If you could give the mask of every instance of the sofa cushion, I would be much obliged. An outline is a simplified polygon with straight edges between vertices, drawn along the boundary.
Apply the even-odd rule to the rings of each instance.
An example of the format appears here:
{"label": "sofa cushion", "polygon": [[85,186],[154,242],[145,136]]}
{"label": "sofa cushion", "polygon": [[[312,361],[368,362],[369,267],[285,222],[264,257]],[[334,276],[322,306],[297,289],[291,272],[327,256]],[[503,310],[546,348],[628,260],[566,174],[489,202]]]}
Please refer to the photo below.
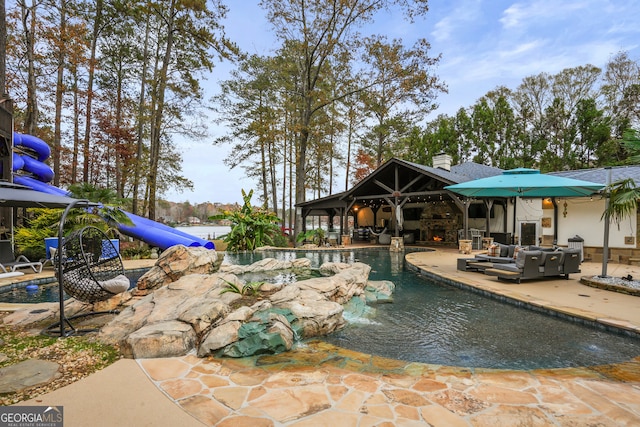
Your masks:
{"label": "sofa cushion", "polygon": [[502,257],[509,257],[509,245],[499,244],[500,249],[500,253],[499,256]]}
{"label": "sofa cushion", "polygon": [[538,258],[537,263],[541,262],[540,261],[542,252],[540,251],[536,251],[520,250],[516,259],[515,264],[517,268],[522,269],[524,268],[527,255],[532,256],[537,256]]}

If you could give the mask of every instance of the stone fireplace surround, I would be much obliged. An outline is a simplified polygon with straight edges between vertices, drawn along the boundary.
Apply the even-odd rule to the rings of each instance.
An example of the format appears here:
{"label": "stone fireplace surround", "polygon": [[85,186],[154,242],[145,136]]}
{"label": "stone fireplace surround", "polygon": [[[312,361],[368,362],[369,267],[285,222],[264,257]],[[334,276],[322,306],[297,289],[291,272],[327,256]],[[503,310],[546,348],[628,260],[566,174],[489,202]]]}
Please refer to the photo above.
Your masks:
{"label": "stone fireplace surround", "polygon": [[429,243],[456,244],[458,238],[458,231],[462,226],[462,216],[458,209],[453,203],[446,201],[438,201],[429,203],[424,206],[420,220],[419,240]]}

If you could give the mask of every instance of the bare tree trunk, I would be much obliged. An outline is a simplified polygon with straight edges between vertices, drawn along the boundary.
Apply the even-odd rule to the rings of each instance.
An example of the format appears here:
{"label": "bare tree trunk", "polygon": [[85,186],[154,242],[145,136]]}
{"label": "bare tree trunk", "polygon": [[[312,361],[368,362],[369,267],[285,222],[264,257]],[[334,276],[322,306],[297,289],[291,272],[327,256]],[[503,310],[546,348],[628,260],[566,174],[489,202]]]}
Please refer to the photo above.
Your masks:
{"label": "bare tree trunk", "polygon": [[283,156],[283,168],[282,172],[283,176],[282,183],[282,228],[287,227],[286,222],[286,190],[288,181],[287,178],[287,150],[288,146],[287,142],[286,123],[286,112],[285,114],[285,130],[283,133],[284,137]]}
{"label": "bare tree trunk", "polygon": [[73,125],[74,123],[73,132],[73,142],[71,172],[70,182],[74,185],[77,181],[80,135],[80,127],[79,118],[80,114],[78,90],[79,90],[78,83],[78,77],[77,68],[73,70],[74,85],[73,90],[73,108],[74,112]]}
{"label": "bare tree trunk", "polygon": [[166,30],[167,38],[163,60],[158,81],[158,102],[154,114],[151,131],[150,167],[148,187],[149,185],[149,219],[155,220],[156,202],[157,179],[161,145],[161,133],[163,122],[164,99],[168,76],[168,69],[171,58],[174,37],[173,33],[174,29],[174,15],[176,6],[175,1],[172,0],[168,9],[167,26]]}
{"label": "bare tree trunk", "polygon": [[97,42],[99,35],[102,18],[103,0],[96,0],[96,9],[90,50],[89,67],[87,89],[87,96],[85,117],[85,131],[83,141],[83,182],[89,182],[90,145],[90,141],[92,117],[93,86],[96,63],[96,56]]}
{"label": "bare tree trunk", "polygon": [[36,2],[32,0],[30,8],[26,4],[26,0],[20,0],[21,14],[25,43],[27,62],[27,92],[25,122],[25,129],[28,134],[34,134],[36,130],[37,126],[39,111],[38,113],[37,91],[35,69],[35,61],[34,44],[36,21]]}
{"label": "bare tree trunk", "polygon": [[138,209],[139,189],[141,177],[142,158],[144,143],[144,117],[146,105],[145,99],[146,91],[147,67],[147,63],[150,31],[150,21],[147,20],[145,31],[144,53],[142,63],[141,81],[137,120],[137,160],[135,163],[135,167],[133,191],[133,199],[132,210],[134,214],[139,214]]}
{"label": "bare tree trunk", "polygon": [[62,105],[64,90],[64,73],[66,54],[67,33],[66,28],[66,0],[60,0],[60,10],[59,35],[57,59],[57,76],[55,96],[55,109],[54,130],[53,153],[54,186],[60,186],[60,167],[62,146],[61,141],[61,127]]}
{"label": "bare tree trunk", "polygon": [[349,187],[349,178],[351,158],[351,151],[353,132],[353,107],[351,106],[349,107],[348,118],[349,122],[348,124],[347,147],[346,167],[345,176],[345,192]]}
{"label": "bare tree trunk", "polygon": [[260,140],[261,168],[261,176],[263,196],[263,206],[268,209],[269,194],[268,193],[268,186],[267,167],[266,162],[267,162],[265,146],[265,142],[261,137]]}
{"label": "bare tree trunk", "polygon": [[275,147],[275,143],[273,140],[269,145],[268,155],[269,161],[269,166],[271,189],[272,196],[273,212],[277,213],[277,208],[278,204],[277,197],[277,174],[276,170]]}
{"label": "bare tree trunk", "polygon": [[117,94],[115,110],[116,118],[116,137],[114,142],[115,172],[115,186],[117,193],[120,197],[124,197],[124,188],[121,158],[121,150],[120,148],[122,144],[121,132],[122,122],[122,90],[123,92],[122,83],[123,76],[122,67],[122,63],[120,60],[117,78]]}
{"label": "bare tree trunk", "polygon": [[289,227],[291,228],[294,224],[295,219],[295,215],[293,203],[293,190],[294,180],[293,169],[294,149],[294,145],[291,137],[289,140],[289,151],[288,155],[289,173]]}

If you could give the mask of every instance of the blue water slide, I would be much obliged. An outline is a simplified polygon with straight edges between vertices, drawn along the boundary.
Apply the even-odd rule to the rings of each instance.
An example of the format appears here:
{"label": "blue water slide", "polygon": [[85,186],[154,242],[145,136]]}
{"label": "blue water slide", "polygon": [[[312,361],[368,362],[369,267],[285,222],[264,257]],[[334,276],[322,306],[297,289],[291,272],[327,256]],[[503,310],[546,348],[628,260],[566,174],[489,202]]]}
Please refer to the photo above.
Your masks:
{"label": "blue water slide", "polygon": [[[24,162],[21,155],[17,154],[18,153],[13,153],[12,166],[13,173],[23,168],[24,164]],[[3,163],[0,163],[0,175],[3,171]]]}
{"label": "blue water slide", "polygon": [[[132,219],[134,226],[118,225],[118,230],[124,234],[143,241],[153,246],[156,246],[163,250],[175,245],[180,244],[189,247],[199,247],[203,245],[195,238],[189,238],[158,228],[141,224]],[[130,216],[133,214],[127,214]]]}
{"label": "blue water slide", "polygon": [[35,190],[50,194],[66,196],[70,195],[68,191],[55,187],[40,181],[28,176],[15,175],[13,179],[15,183],[26,186]]}
{"label": "blue water slide", "polygon": [[18,133],[14,131],[14,147],[19,148],[17,149],[25,150],[31,153],[35,153],[35,158],[41,162],[47,159],[51,154],[51,149],[47,143],[41,139],[32,135]]}
{"label": "blue water slide", "polygon": [[54,176],[54,172],[51,167],[46,164],[27,155],[21,156],[23,163],[23,170],[30,173],[36,177],[40,181],[44,182],[48,182],[52,180]]}
{"label": "blue water slide", "polygon": [[[134,226],[118,225],[118,230],[126,235],[140,240],[164,250],[172,246],[179,244],[189,247],[198,246],[202,246],[208,249],[215,249],[213,242],[193,236],[165,225],[131,213],[125,212],[134,224]],[[14,182],[45,193],[68,196],[70,193],[64,190],[25,176],[14,176]]]}
{"label": "blue water slide", "polygon": [[[24,166],[24,161],[21,155],[17,154],[18,153],[13,153],[13,155],[12,168],[14,172],[19,170],[23,168]],[[0,165],[0,172],[2,168],[0,163]]]}
{"label": "blue water slide", "polygon": [[203,246],[208,249],[215,249],[213,242],[194,236],[171,227],[151,220],[146,218],[129,213],[127,213],[128,217],[137,225],[145,227],[150,227],[156,230],[161,230],[165,232],[174,234],[185,238],[190,239],[198,243],[198,246]]}

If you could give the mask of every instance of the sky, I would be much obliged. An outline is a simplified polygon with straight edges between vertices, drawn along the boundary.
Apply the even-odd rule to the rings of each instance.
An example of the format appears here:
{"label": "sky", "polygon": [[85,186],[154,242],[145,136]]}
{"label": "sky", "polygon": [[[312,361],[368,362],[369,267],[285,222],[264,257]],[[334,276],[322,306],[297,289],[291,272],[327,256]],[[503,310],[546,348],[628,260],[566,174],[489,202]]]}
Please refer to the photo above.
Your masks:
{"label": "sky", "polygon": [[[433,119],[439,114],[453,115],[461,107],[469,107],[489,91],[499,86],[515,89],[525,77],[544,72],[554,74],[564,69],[590,64],[603,68],[616,52],[627,51],[631,59],[640,62],[640,6],[637,0],[430,0],[428,15],[411,26],[405,23],[400,13],[381,16],[376,22],[374,30],[391,38],[401,38],[407,44],[422,36],[431,43],[431,56],[443,55],[435,72],[448,88],[448,93],[438,95],[439,108],[425,119]],[[194,183],[194,190],[180,193],[172,191],[162,196],[167,200],[194,204],[206,202],[242,203],[241,189],[249,190],[256,187],[256,183],[245,177],[243,168],[229,169],[223,162],[229,151],[229,146],[214,146],[211,141],[227,132],[211,116],[210,129],[211,137],[204,141],[175,140],[183,157],[183,175]],[[250,54],[269,55],[279,46],[257,0],[228,0],[229,13],[224,25],[228,37]],[[218,89],[218,82],[228,78],[233,65],[223,62],[216,66],[205,85],[208,96],[214,95]]]}

